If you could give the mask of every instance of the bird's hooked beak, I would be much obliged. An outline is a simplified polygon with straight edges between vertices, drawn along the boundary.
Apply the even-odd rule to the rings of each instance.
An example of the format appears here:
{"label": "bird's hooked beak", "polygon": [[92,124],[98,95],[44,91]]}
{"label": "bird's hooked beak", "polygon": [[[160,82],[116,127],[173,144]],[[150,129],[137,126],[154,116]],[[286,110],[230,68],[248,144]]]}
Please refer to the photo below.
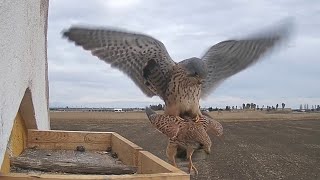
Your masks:
{"label": "bird's hooked beak", "polygon": [[196,83],[200,85],[201,84],[203,83],[203,79],[197,74],[188,74],[187,77],[192,78],[196,81]]}
{"label": "bird's hooked beak", "polygon": [[204,80],[202,78],[198,77],[196,77],[197,82],[200,86],[202,84]]}
{"label": "bird's hooked beak", "polygon": [[196,80],[198,84],[202,84],[202,78],[198,75],[200,74],[195,74],[194,77]]}
{"label": "bird's hooked beak", "polygon": [[202,84],[202,80],[201,79],[197,79],[197,84],[201,85]]}

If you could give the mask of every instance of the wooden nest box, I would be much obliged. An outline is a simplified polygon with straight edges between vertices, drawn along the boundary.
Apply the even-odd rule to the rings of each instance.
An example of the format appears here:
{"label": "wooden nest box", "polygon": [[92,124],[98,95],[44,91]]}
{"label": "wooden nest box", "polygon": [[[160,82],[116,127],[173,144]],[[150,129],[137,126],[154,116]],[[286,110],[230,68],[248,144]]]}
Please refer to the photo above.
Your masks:
{"label": "wooden nest box", "polygon": [[[48,130],[44,131],[36,130],[28,130],[25,142],[25,150],[50,150],[56,152],[62,150],[70,150],[76,152],[79,147],[84,148],[86,152],[94,152],[92,153],[105,152],[109,149],[112,149],[112,154],[116,154],[117,158],[125,165],[137,168],[137,172],[133,174],[117,175],[73,174],[54,173],[48,172],[49,173],[35,171],[27,172],[10,172],[3,178],[8,180],[29,179],[33,179],[37,178],[44,179],[133,179],[166,179],[171,180],[182,179],[190,179],[190,176],[184,172],[176,168],[155,156],[149,152],[145,150],[116,133],[110,132],[98,132],[76,131],[60,131]],[[11,165],[16,165],[16,159],[20,160],[18,155],[17,157],[11,157]],[[84,171],[91,171],[85,167],[79,167],[84,169]],[[26,160],[30,165],[31,161]],[[42,161],[38,157],[37,161]],[[46,165],[43,161],[41,165]],[[55,163],[51,161],[51,165]],[[39,164],[33,165],[34,166],[40,165]]]}

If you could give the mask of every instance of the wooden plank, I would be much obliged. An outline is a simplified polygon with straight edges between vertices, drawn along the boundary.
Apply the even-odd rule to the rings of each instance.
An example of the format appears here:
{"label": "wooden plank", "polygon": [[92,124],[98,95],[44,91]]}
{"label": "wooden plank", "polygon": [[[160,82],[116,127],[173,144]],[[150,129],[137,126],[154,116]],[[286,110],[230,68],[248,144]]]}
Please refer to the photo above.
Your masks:
{"label": "wooden plank", "polygon": [[87,150],[95,150],[106,151],[111,145],[111,139],[112,133],[108,132],[99,132],[77,131],[61,131],[53,130],[45,131],[33,130],[29,130],[28,133],[27,148],[48,149],[70,149],[68,150],[74,149],[78,146],[83,146]]}
{"label": "wooden plank", "polygon": [[22,150],[23,151],[26,146],[27,133],[27,129],[25,124],[25,120],[24,120],[19,112],[18,112],[16,117],[14,123],[11,133],[8,145],[10,150],[11,150],[10,154],[15,157],[21,154]]}
{"label": "wooden plank", "polygon": [[29,130],[28,133],[28,142],[41,142],[50,143],[54,142],[75,143],[109,143],[110,145],[111,139],[111,134],[113,133],[107,132],[99,132],[79,131],[68,131],[50,130],[46,131],[36,130]]}
{"label": "wooden plank", "polygon": [[2,174],[6,174],[10,173],[10,158],[8,152],[6,151],[4,155],[4,157],[0,170],[0,176],[2,172]]}
{"label": "wooden plank", "polygon": [[29,143],[27,144],[27,148],[44,149],[49,149],[64,150],[62,149],[69,150],[75,150],[78,146],[82,146],[86,149],[84,150],[102,151],[105,151],[112,146],[109,145],[111,144],[107,144],[83,143],[45,143],[39,142],[41,143]]}
{"label": "wooden plank", "polygon": [[186,173],[175,167],[171,165],[147,151],[140,151],[138,156],[139,160],[138,169],[138,173],[145,174],[165,173],[169,173],[172,172],[177,173],[186,174]]}
{"label": "wooden plank", "polygon": [[19,180],[30,179],[38,180],[36,179],[46,180],[50,180],[69,179],[90,180],[95,180],[93,179],[102,180],[108,179],[112,180],[116,179],[125,180],[151,180],[149,179],[156,180],[190,180],[190,175],[186,174],[176,173],[170,173],[150,174],[142,175],[138,174],[132,175],[70,175],[48,174],[36,174],[16,173],[11,173],[8,175],[0,177],[1,179],[2,180]]}
{"label": "wooden plank", "polygon": [[11,158],[11,164],[14,170],[17,169],[16,173],[17,172],[41,171],[48,172],[70,173],[73,174],[113,174],[133,174],[137,172],[137,168],[132,166],[125,165],[119,161],[115,158],[111,157],[110,153],[97,152],[91,151],[84,151],[84,152],[69,150],[43,150],[27,149],[18,157]]}
{"label": "wooden plank", "polygon": [[112,175],[108,175],[107,178],[109,180],[146,180],[190,180],[190,175],[185,173],[184,174],[180,173],[160,173],[156,174],[149,174],[125,175],[116,176]]}
{"label": "wooden plank", "polygon": [[33,180],[40,180],[38,179],[45,180],[53,180],[66,179],[70,179],[89,180],[95,180],[93,179],[101,180],[106,180],[108,175],[69,175],[51,174],[46,174],[28,173],[10,173],[10,174],[2,176],[0,176],[0,179],[3,180],[26,180],[24,179]]}
{"label": "wooden plank", "polygon": [[143,149],[139,146],[133,143],[120,135],[116,133],[112,133],[112,143],[111,141],[112,148],[112,152],[116,152],[118,157],[123,163],[128,165],[137,166],[138,164],[138,152]]}
{"label": "wooden plank", "polygon": [[14,119],[14,123],[11,132],[9,140],[6,151],[4,155],[4,159],[1,166],[0,171],[0,172],[5,173],[9,173],[10,171],[10,162],[9,158],[19,156],[26,146],[27,132],[25,121],[21,115],[19,111]]}
{"label": "wooden plank", "polygon": [[24,120],[26,125],[27,129],[37,129],[37,125],[35,117],[35,113],[33,105],[32,96],[30,89],[31,88],[27,88],[24,95],[20,105],[19,112]]}

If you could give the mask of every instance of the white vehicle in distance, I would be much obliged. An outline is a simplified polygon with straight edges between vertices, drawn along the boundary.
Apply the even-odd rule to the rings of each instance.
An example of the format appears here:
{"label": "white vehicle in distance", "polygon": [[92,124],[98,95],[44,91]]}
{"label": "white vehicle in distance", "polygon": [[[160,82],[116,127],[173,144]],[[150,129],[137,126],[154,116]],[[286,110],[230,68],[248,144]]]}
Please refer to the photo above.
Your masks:
{"label": "white vehicle in distance", "polygon": [[124,112],[123,109],[114,109],[114,112]]}

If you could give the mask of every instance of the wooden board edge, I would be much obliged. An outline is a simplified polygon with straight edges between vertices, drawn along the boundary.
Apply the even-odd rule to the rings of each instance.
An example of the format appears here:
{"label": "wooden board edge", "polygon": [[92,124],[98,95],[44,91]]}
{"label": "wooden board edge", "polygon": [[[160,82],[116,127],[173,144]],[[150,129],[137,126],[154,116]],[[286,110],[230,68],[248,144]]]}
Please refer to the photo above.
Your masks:
{"label": "wooden board edge", "polygon": [[138,166],[138,152],[144,149],[130,141],[117,133],[113,133],[111,138],[111,142],[112,152],[117,153],[118,158],[124,163],[128,165],[137,166]]}
{"label": "wooden board edge", "polygon": [[103,179],[111,179],[109,180],[115,179],[115,180],[119,179],[124,180],[124,179],[133,180],[145,180],[149,179],[156,180],[164,180],[162,179],[171,180],[190,180],[190,176],[189,174],[175,173],[167,173],[149,174],[145,174],[123,175],[72,175],[67,175],[45,174],[38,174],[18,173],[10,173],[10,174],[2,176],[0,176],[0,179],[7,180],[14,180],[35,179],[47,180],[68,179],[90,180],[98,179],[96,180]]}
{"label": "wooden board edge", "polygon": [[80,131],[72,131],[50,130],[41,130],[29,129],[28,131],[27,144],[27,148],[50,149],[64,149],[69,150],[76,149],[77,146],[82,146],[86,148],[84,149],[91,150],[105,151],[111,146],[111,142],[112,132],[102,132]]}
{"label": "wooden board edge", "polygon": [[[147,151],[139,151],[139,161],[138,172],[142,174],[157,173],[175,173],[186,174],[185,172],[181,170],[166,162],[158,157]],[[147,158],[149,161],[150,162],[144,162]],[[151,167],[154,166],[153,168]]]}
{"label": "wooden board edge", "polygon": [[0,168],[0,172],[6,174],[10,172],[10,157],[15,157],[20,155],[25,148],[26,147],[27,135],[27,129],[25,123],[25,121],[21,115],[19,111],[18,110],[16,117],[15,117],[13,125],[9,139],[2,164]]}
{"label": "wooden board edge", "polygon": [[66,133],[79,133],[94,134],[114,134],[114,132],[105,132],[89,131],[73,131],[57,130],[42,130],[32,129],[28,129],[28,133],[39,132],[51,132]]}
{"label": "wooden board edge", "polygon": [[[27,142],[37,142],[35,143],[44,142],[48,142],[53,143],[55,142],[60,143],[62,139],[66,143],[70,142],[73,143],[81,142],[80,143],[84,142],[89,143],[101,143],[110,142],[111,140],[112,132],[104,132],[84,131],[72,131],[52,130],[41,130],[29,129],[28,131],[28,135]],[[99,138],[100,134],[102,139],[107,137],[108,139],[103,141],[99,141],[90,139],[90,137]]]}
{"label": "wooden board edge", "polygon": [[142,150],[143,148],[134,143],[120,135],[120,134],[113,132],[112,135],[112,139],[115,138],[116,138],[122,141],[133,148],[137,150]]}

